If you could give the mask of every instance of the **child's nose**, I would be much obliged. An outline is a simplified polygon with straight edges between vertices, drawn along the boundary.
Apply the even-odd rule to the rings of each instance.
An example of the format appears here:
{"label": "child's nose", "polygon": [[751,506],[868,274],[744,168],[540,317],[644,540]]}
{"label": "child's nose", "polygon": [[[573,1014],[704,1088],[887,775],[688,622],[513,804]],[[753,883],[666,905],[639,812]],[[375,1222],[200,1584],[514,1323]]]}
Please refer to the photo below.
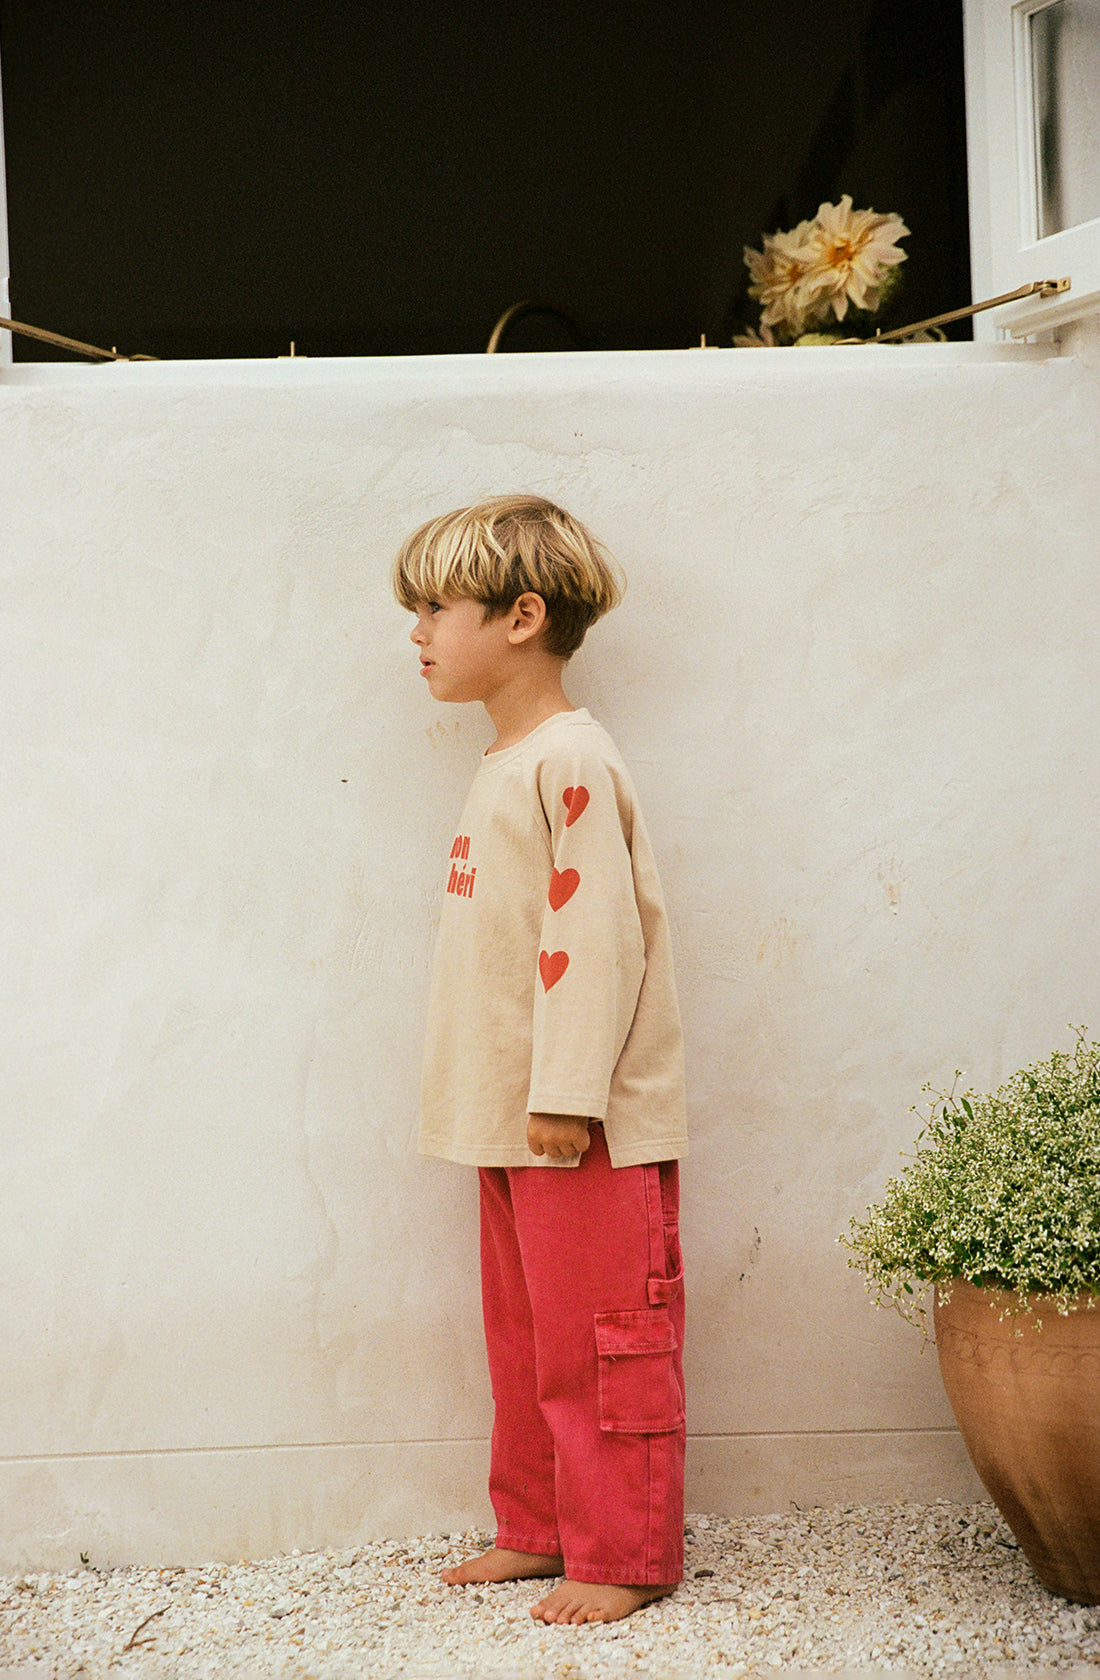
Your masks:
{"label": "child's nose", "polygon": [[410,640],[417,644],[421,643],[424,639],[424,633],[422,624],[418,621],[410,633]]}

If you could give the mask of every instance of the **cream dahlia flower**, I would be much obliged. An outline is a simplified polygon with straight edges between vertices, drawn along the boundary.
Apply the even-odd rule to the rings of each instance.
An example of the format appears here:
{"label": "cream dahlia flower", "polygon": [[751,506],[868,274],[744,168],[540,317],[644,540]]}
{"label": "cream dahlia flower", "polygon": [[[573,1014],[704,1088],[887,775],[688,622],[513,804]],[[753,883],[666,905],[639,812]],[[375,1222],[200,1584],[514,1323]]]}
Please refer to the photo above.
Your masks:
{"label": "cream dahlia flower", "polygon": [[803,221],[792,231],[764,237],[762,252],[744,247],[744,260],[750,272],[749,295],[762,304],[761,324],[766,327],[780,325],[790,337],[795,338],[804,330],[808,298],[805,292],[805,283],[811,251],[809,240],[814,224]]}
{"label": "cream dahlia flower", "polygon": [[810,230],[798,284],[800,304],[807,318],[820,321],[830,310],[838,320],[844,320],[849,306],[872,313],[879,307],[899,264],[907,258],[896,242],[910,231],[896,214],[882,215],[870,210],[853,212],[851,195],[843,195],[838,204],[823,203]]}
{"label": "cream dahlia flower", "polygon": [[778,347],[778,343],[770,326],[762,324],[759,330],[749,327],[744,334],[733,336],[733,343],[735,347],[759,348],[769,348]]}

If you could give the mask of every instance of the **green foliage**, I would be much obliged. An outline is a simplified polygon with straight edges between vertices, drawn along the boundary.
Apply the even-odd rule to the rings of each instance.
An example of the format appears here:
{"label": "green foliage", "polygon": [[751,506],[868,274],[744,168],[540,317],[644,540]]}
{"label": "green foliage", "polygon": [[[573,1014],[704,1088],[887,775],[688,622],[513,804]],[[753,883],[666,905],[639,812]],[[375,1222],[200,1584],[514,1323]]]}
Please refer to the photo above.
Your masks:
{"label": "green foliage", "polygon": [[1100,1294],[1100,1044],[1088,1042],[1079,1028],[1076,1048],[1019,1071],[992,1094],[936,1092],[930,1085],[929,1117],[909,1166],[887,1184],[882,1198],[838,1240],[851,1251],[849,1265],[864,1272],[878,1304],[895,1306],[910,1322],[923,1322],[914,1286],[962,1278],[978,1286],[1019,1292],[1022,1309],[1035,1296],[1066,1313],[1072,1298],[1082,1293]]}

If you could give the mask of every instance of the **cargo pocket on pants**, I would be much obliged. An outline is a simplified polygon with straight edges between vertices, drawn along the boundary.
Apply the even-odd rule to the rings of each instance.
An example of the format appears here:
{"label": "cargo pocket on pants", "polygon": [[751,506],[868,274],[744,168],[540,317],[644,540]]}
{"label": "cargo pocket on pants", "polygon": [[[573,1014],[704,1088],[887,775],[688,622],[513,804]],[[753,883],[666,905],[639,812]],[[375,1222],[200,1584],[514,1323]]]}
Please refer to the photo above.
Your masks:
{"label": "cargo pocket on pants", "polygon": [[674,1370],[675,1335],[666,1304],[642,1309],[596,1313],[594,1317],[598,1364],[598,1400],[600,1429],[607,1432],[660,1433],[676,1431],[683,1423],[682,1401]]}

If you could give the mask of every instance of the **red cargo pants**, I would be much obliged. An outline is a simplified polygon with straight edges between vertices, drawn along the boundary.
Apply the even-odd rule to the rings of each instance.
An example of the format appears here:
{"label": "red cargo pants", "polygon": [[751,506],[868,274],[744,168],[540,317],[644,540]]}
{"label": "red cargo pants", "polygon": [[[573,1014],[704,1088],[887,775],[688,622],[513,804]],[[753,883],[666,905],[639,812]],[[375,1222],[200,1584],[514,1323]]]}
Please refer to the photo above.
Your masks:
{"label": "red cargo pants", "polygon": [[566,1575],[572,1580],[630,1585],[670,1584],[681,1580],[683,1557],[684,1396],[682,1362],[684,1307],[678,1228],[678,1163],[611,1168],[601,1124],[590,1126],[591,1144],[577,1168],[480,1168],[482,1281],[486,1339],[495,1412],[489,1488],[502,1548],[564,1556]]}

